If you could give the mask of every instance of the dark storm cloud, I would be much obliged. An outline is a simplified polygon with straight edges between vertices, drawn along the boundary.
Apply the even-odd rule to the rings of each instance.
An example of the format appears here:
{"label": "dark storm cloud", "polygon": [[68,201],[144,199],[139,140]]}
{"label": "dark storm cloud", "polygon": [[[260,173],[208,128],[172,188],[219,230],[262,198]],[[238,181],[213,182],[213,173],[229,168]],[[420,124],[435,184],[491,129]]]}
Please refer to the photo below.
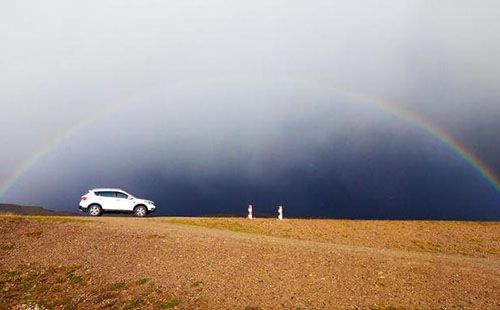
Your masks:
{"label": "dark storm cloud", "polygon": [[31,2],[2,3],[0,12],[0,101],[1,107],[0,144],[8,147],[0,163],[0,182],[8,178],[23,161],[49,144],[57,136],[88,118],[95,120],[80,128],[40,160],[13,185],[2,200],[50,206],[60,209],[73,208],[82,192],[94,186],[116,186],[155,200],[164,207],[161,213],[191,215],[241,212],[250,201],[271,213],[278,202],[286,204],[288,215],[394,218],[500,218],[500,197],[475,170],[437,139],[401,119],[364,102],[356,102],[335,89],[348,89],[375,95],[417,113],[447,131],[500,173],[499,124],[500,41],[496,33],[500,26],[496,1],[399,2],[390,4],[386,2],[275,1],[240,3],[217,1],[130,1],[88,2],[54,1],[49,3]]}

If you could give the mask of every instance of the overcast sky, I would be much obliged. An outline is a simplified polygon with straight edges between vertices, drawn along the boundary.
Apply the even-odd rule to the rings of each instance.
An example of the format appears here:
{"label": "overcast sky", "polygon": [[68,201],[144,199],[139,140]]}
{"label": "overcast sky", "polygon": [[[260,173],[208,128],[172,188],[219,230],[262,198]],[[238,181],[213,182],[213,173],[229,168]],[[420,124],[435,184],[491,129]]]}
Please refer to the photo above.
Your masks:
{"label": "overcast sky", "polygon": [[500,175],[500,5],[498,1],[193,1],[64,1],[5,1],[0,4],[0,185],[27,159],[72,128],[78,128],[22,175],[0,200],[6,202],[41,205],[58,210],[75,210],[81,194],[90,188],[102,186],[120,187],[161,204],[160,214],[192,215],[245,212],[247,203],[260,204],[265,212],[272,213],[277,202],[286,203],[290,212],[302,216],[384,217],[500,219],[500,195],[468,164],[436,138],[400,118],[369,103],[351,98],[345,92],[361,93],[380,98],[421,116],[453,136]]}

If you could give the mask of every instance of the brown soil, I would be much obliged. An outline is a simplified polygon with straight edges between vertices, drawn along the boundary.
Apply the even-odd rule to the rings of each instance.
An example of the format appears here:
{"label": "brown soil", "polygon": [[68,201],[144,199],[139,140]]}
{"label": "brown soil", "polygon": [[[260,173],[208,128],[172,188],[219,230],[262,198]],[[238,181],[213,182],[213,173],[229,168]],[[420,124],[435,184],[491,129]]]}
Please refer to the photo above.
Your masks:
{"label": "brown soil", "polygon": [[0,217],[0,309],[10,309],[23,304],[35,303],[51,309],[333,309],[500,309],[500,223],[295,220],[270,220],[165,218],[145,219],[108,217],[95,219],[35,219]]}

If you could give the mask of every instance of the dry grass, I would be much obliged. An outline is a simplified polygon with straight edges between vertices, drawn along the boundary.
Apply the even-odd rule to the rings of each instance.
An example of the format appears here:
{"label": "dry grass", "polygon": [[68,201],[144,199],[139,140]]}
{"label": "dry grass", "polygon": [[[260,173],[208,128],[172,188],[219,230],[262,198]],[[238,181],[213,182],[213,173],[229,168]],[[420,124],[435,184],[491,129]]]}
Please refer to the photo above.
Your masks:
{"label": "dry grass", "polygon": [[90,220],[80,219],[61,216],[31,216],[19,215],[8,213],[2,213],[4,214],[0,214],[0,218],[10,219],[17,220],[33,220],[43,222],[55,222],[59,223],[76,222],[90,222]]}
{"label": "dry grass", "polygon": [[233,220],[221,218],[203,218],[193,219],[187,218],[183,219],[179,218],[174,218],[170,219],[162,219],[161,221],[166,223],[184,225],[204,227],[211,228],[227,230],[235,232],[256,234],[259,235],[266,235],[270,236],[273,235],[273,231],[269,229],[260,226],[252,225],[247,225],[247,223],[244,223]]}
{"label": "dry grass", "polygon": [[235,232],[323,242],[339,244],[406,250],[429,253],[458,254],[462,255],[483,257],[490,256],[500,256],[500,222],[468,222],[446,221],[380,221],[350,220],[323,220],[287,219],[280,221],[272,219],[218,218],[156,218],[150,220],[164,222],[172,224],[195,226],[232,231]]}
{"label": "dry grass", "polygon": [[408,308],[396,306],[372,306],[371,308],[370,306],[370,310],[405,310]]}

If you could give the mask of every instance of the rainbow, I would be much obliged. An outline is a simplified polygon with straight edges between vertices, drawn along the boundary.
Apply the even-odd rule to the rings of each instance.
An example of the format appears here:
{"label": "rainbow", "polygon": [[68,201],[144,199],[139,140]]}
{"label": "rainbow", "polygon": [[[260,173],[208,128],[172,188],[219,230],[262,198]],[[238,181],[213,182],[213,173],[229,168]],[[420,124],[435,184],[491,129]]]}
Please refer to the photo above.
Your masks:
{"label": "rainbow", "polygon": [[[336,87],[335,84],[325,80],[309,79],[303,77],[295,78],[289,76],[284,80],[294,82],[299,86],[317,90],[321,92],[336,93],[356,101],[375,106],[382,110],[392,114],[419,128],[440,141],[455,153],[478,172],[492,187],[496,192],[500,194],[500,180],[493,170],[491,169],[473,153],[445,131],[419,115],[394,104],[386,100],[371,95],[356,91],[352,91],[345,88]],[[43,158],[55,150],[60,144],[73,135],[98,119],[100,115],[105,114],[102,110],[81,121],[76,123],[65,131],[55,137],[32,154],[15,169],[0,185],[0,198],[2,198],[7,192],[20,178]],[[123,107],[123,105],[140,103],[145,97],[166,91],[163,89],[158,92],[156,88],[153,92],[147,91],[139,96],[135,96],[108,106],[105,110],[111,109],[118,106]],[[181,86],[187,85],[182,83]],[[195,83],[190,83],[191,86]]]}
{"label": "rainbow", "polygon": [[[393,104],[381,100],[377,98],[371,98],[370,102],[374,104],[381,109],[391,113],[421,129],[439,140],[450,149],[471,166],[492,186],[494,190],[500,194],[500,179],[491,168],[490,168],[473,153],[452,136],[439,127],[433,124],[416,113],[412,113]],[[361,96],[357,93],[356,97],[361,98],[367,98],[366,95]]]}
{"label": "rainbow", "polygon": [[[93,113],[89,114],[84,118],[78,122],[76,122],[58,135],[57,135],[50,140],[39,149],[34,152],[17,167],[0,185],[0,198],[2,198],[7,192],[20,178],[43,158],[52,152],[63,142],[78,132],[99,119],[101,115],[105,115],[115,109],[124,105],[135,103],[140,98],[144,98],[144,94],[140,96],[122,97],[114,103],[106,106]],[[145,94],[151,93],[151,90],[147,90]]]}
{"label": "rainbow", "polygon": [[69,128],[64,132],[58,135],[53,138],[46,144],[41,148],[33,153],[14,170],[0,185],[0,198],[4,196],[11,186],[15,184],[18,179],[19,179],[28,171],[39,161],[48,154],[55,150],[61,143],[70,137],[80,129],[85,127],[99,117],[96,113],[95,115],[84,120]]}

